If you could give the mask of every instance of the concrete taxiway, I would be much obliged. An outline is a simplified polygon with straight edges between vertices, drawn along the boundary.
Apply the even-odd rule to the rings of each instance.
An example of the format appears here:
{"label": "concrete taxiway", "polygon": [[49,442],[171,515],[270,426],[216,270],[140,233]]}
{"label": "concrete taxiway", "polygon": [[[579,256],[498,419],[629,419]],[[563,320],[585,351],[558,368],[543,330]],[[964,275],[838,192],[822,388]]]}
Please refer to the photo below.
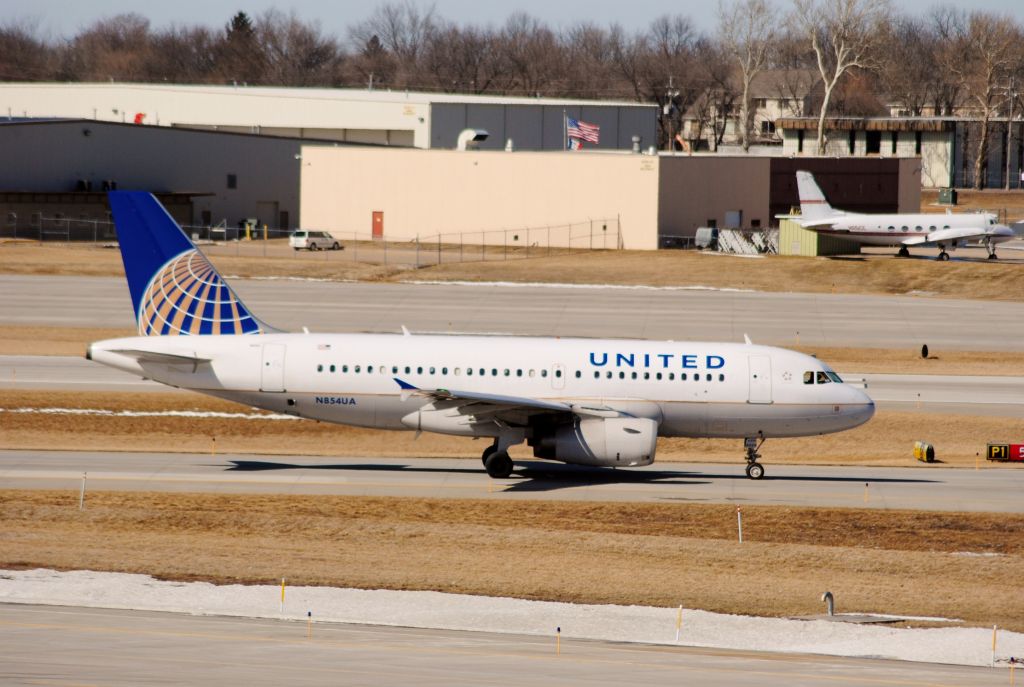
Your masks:
{"label": "concrete taxiway", "polygon": [[[938,355],[943,350],[1019,350],[1020,342],[1010,334],[1014,322],[1024,321],[1024,302],[881,296],[750,292],[675,289],[526,286],[390,284],[270,280],[231,280],[233,287],[259,317],[279,328],[296,331],[307,325],[313,331],[399,331],[402,324],[415,331],[506,333],[551,336],[617,337],[674,340],[742,341],[746,332],[756,342],[780,345],[837,346],[916,349],[925,343]],[[122,278],[17,275],[0,275],[0,289],[5,295],[0,325],[133,328],[131,302]]]}
{"label": "concrete taxiway", "polygon": [[738,451],[736,464],[656,463],[649,467],[618,470],[579,467],[534,460],[517,461],[515,471],[509,479],[493,480],[486,475],[478,459],[319,458],[242,454],[119,453],[0,450],[0,485],[23,489],[66,489],[77,494],[86,473],[88,490],[236,493],[312,494],[585,501],[626,501],[664,503],[709,503],[1024,513],[1024,466],[993,466],[982,459],[978,470],[949,468],[934,464],[903,468],[774,465],[766,454],[766,476],[758,482],[746,478]]}
{"label": "concrete taxiway", "polygon": [[0,682],[22,684],[63,684],[144,685],[148,684],[345,685],[397,686],[402,685],[632,685],[698,684],[712,687],[741,684],[767,687],[813,685],[1008,685],[1006,670],[799,654],[781,654],[563,639],[557,649],[551,637],[318,623],[309,631],[305,622],[182,615],[156,612],[0,604],[0,629],[4,637],[3,659],[0,663]]}

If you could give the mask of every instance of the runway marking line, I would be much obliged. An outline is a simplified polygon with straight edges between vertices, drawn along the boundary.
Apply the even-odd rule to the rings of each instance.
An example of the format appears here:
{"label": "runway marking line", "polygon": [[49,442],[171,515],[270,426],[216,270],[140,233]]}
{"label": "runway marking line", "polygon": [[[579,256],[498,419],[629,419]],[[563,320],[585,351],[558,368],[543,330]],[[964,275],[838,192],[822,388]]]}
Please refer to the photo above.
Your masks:
{"label": "runway marking line", "polygon": [[[242,642],[249,641],[300,646],[319,645],[356,649],[364,646],[365,642],[299,638],[293,639],[206,632],[187,632],[123,627],[119,628],[59,623],[31,623],[0,620],[0,626],[47,630],[62,629],[72,631],[188,638]],[[694,666],[643,661],[636,659],[615,660],[576,656],[536,655],[519,651],[491,651],[482,646],[466,649],[438,647],[421,647],[378,642],[373,646],[407,653],[412,652],[424,654],[435,653],[466,656],[485,656],[526,659],[536,661],[572,662],[590,665],[636,665],[663,670],[679,670]],[[790,661],[807,664],[827,663],[831,661],[858,660],[854,657],[837,657],[734,650],[705,651],[702,647],[680,647],[640,644],[635,647],[625,647],[605,646],[603,652],[633,653],[639,651],[647,653],[682,654],[694,653],[726,658],[739,656],[752,661],[765,660],[779,662]],[[772,671],[701,665],[703,670],[767,677],[782,677],[839,683],[944,687],[948,683],[890,678],[847,677],[805,673],[786,670]],[[321,631],[350,632],[347,623],[333,621],[321,624]],[[231,616],[201,616],[239,622],[247,621],[270,622],[274,619]],[[500,641],[491,638],[494,633],[483,632],[475,641]],[[174,658],[169,660],[207,665],[212,662]],[[368,672],[333,669],[311,668],[320,672]],[[540,638],[528,635],[514,635],[521,640],[539,640],[531,643],[538,644]],[[609,644],[613,640],[570,640]],[[252,661],[235,665],[253,667]],[[473,632],[456,630],[437,630],[441,632]],[[182,614],[168,612],[180,620]],[[972,666],[955,666],[960,669]],[[122,611],[131,609],[111,609]],[[371,626],[382,628],[390,626]]]}

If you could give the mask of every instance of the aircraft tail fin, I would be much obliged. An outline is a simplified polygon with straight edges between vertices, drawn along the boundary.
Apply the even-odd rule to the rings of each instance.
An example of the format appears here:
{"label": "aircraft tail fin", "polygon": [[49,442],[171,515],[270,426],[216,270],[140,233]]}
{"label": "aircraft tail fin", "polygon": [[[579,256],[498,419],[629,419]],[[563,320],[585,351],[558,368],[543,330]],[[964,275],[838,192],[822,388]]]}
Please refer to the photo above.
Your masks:
{"label": "aircraft tail fin", "polygon": [[108,195],[135,314],[139,335],[197,335],[263,333],[271,329],[254,317],[203,254],[199,251],[157,199],[148,192],[128,191],[112,191]]}
{"label": "aircraft tail fin", "polygon": [[802,216],[805,220],[818,220],[838,214],[828,202],[824,194],[811,173],[806,171],[797,171],[796,175]]}

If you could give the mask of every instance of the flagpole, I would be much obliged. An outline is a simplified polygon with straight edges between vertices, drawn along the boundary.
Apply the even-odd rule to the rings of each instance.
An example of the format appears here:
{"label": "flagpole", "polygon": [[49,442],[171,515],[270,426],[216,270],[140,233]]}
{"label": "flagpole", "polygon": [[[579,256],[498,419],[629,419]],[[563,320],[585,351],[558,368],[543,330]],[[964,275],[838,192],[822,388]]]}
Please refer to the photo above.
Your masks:
{"label": "flagpole", "polygon": [[567,110],[563,109],[563,150],[569,149],[569,144],[567,132],[567,116],[566,111]]}

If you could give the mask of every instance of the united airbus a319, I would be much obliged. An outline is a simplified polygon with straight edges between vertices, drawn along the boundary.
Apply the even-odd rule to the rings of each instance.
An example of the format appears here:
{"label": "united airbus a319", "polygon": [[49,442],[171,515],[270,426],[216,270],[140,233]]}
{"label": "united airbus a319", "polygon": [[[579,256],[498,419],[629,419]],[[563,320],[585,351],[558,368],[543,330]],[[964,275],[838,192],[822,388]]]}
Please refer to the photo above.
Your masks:
{"label": "united airbus a319", "polygon": [[117,191],[109,194],[139,336],[94,342],[88,347],[88,359],[166,384],[281,413],[345,425],[486,438],[490,441],[481,458],[489,476],[507,478],[515,468],[508,449],[526,443],[536,458],[590,466],[631,467],[654,462],[658,437],[718,437],[742,439],[749,478],[762,478],[759,447],[768,438],[820,435],[853,428],[872,418],[875,403],[862,390],[843,382],[829,366],[812,356],[780,348],[742,343],[449,335],[380,334],[285,333],[258,320],[150,193]]}

